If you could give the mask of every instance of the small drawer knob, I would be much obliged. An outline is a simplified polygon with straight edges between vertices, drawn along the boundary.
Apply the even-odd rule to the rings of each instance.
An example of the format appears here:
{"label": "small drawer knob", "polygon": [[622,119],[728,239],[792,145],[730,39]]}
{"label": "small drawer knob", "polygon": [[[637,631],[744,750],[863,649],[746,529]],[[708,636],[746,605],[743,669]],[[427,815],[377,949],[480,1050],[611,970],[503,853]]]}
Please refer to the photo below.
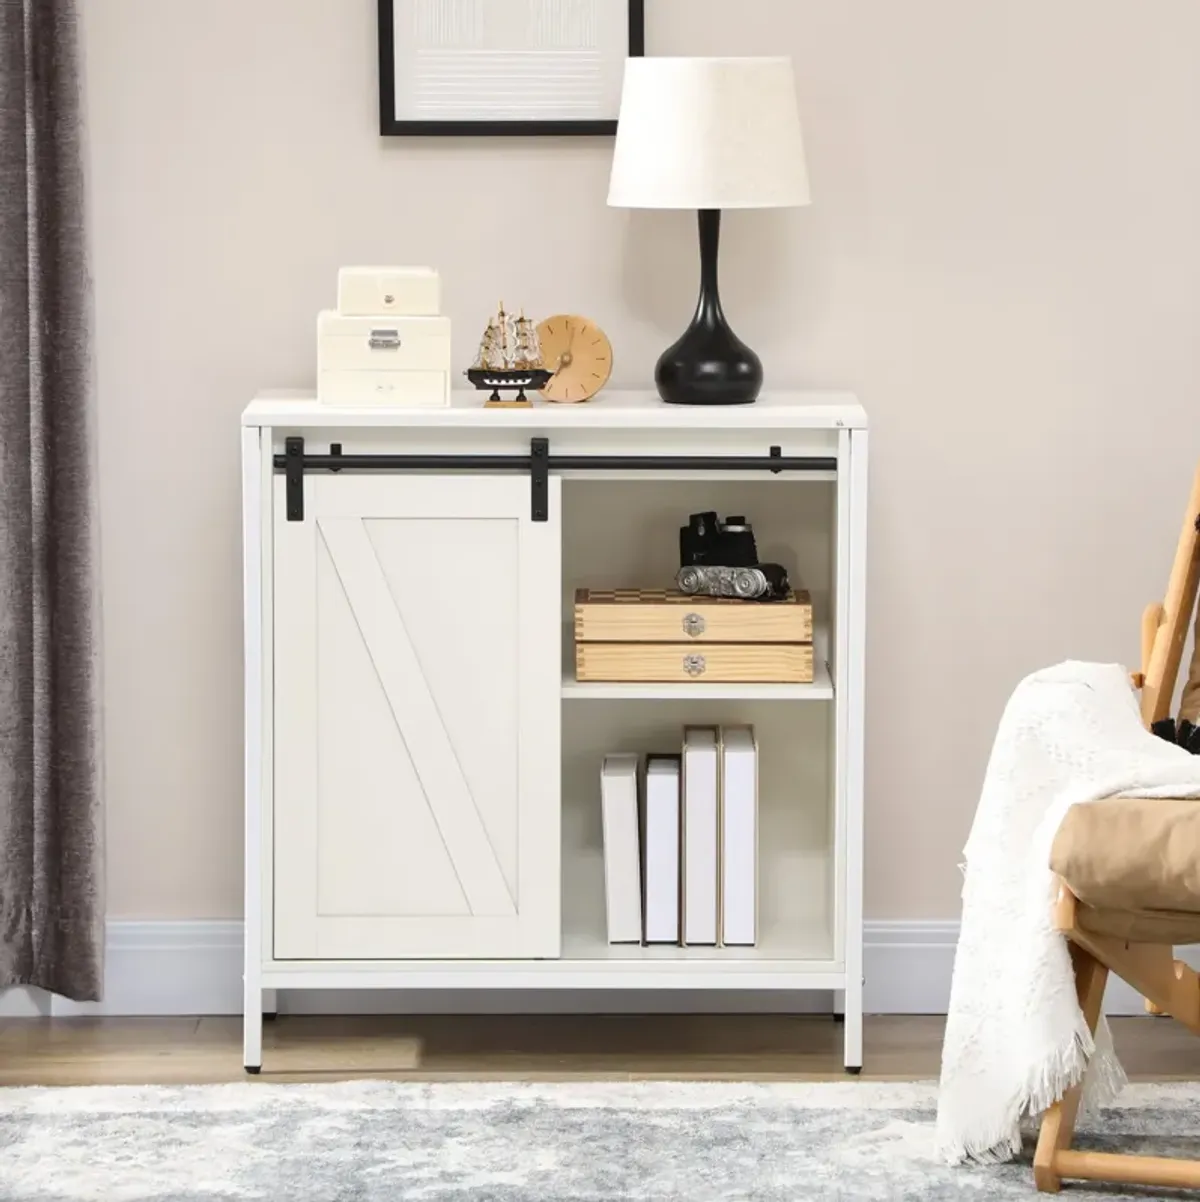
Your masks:
{"label": "small drawer knob", "polygon": [[690,676],[697,677],[703,674],[706,669],[706,661],[703,655],[691,654],[685,656],[683,660],[683,666],[686,673]]}
{"label": "small drawer knob", "polygon": [[682,627],[684,633],[693,638],[698,637],[704,633],[706,626],[705,620],[702,615],[695,613],[689,613],[683,618]]}

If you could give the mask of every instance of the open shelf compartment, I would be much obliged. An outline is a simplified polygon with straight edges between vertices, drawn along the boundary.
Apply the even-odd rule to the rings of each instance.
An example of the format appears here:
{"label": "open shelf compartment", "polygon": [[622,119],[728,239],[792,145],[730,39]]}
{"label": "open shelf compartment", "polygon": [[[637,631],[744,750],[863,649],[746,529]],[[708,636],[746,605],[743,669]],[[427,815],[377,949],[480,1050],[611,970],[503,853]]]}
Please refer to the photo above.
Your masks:
{"label": "open shelf compartment", "polygon": [[[562,853],[564,961],[591,961],[617,967],[641,964],[658,969],[702,965],[707,971],[781,965],[792,971],[837,972],[841,965],[833,906],[834,888],[833,822],[828,754],[832,706],[780,706],[764,700],[664,700],[655,707],[608,705],[565,707],[563,719],[564,751]],[[678,752],[685,724],[716,725],[753,724],[759,741],[759,941],[754,947],[725,947],[613,944],[607,942],[599,778],[599,764],[606,751]]]}
{"label": "open shelf compartment", "polygon": [[[563,704],[562,964],[606,968],[623,976],[641,971],[662,974],[771,972],[828,975],[842,971],[838,916],[833,773],[833,705],[778,705],[784,701],[833,702],[832,654],[835,484],[824,479],[627,481],[619,490],[591,480],[571,479],[563,485],[563,700]],[[607,942],[599,771],[607,752],[679,753],[685,724],[727,725],[753,724],[759,742],[759,940],[753,948],[612,944]],[[691,513],[715,510],[721,516],[744,513],[754,528],[761,560],[784,563],[795,587],[809,590],[814,608],[814,681],[806,684],[580,682],[575,679],[574,592],[577,588],[669,587],[679,563],[678,531]]]}

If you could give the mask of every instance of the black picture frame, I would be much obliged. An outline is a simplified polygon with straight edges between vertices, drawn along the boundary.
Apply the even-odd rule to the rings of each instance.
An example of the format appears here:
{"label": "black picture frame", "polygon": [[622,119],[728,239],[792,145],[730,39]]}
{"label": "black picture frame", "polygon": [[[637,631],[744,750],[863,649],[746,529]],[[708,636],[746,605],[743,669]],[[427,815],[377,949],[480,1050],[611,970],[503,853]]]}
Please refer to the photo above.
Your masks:
{"label": "black picture frame", "polygon": [[[454,121],[441,120],[423,121],[400,120],[395,117],[395,91],[396,77],[394,11],[396,0],[378,0],[379,106],[380,135],[384,137],[528,136],[615,136],[618,120]],[[628,0],[629,16],[629,57],[642,57],[645,53],[645,0]]]}

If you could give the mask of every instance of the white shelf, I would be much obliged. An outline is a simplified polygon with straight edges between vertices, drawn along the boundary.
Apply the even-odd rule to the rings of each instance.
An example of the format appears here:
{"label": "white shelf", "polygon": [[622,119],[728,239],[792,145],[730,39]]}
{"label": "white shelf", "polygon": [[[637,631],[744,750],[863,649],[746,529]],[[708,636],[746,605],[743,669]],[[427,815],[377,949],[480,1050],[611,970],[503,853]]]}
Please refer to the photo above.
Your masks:
{"label": "white shelf", "polygon": [[658,960],[564,958],[557,960],[417,960],[405,962],[359,961],[263,962],[260,967],[263,988],[299,989],[327,989],[345,985],[357,989],[417,990],[470,989],[653,990],[755,990],[788,991],[839,990],[847,987],[844,966],[828,961],[700,958],[693,955],[686,959]]}
{"label": "white shelf", "polygon": [[580,682],[573,677],[573,664],[567,663],[562,682],[562,697],[568,700],[652,700],[656,699],[693,700],[764,700],[822,701],[834,699],[834,686],[827,665],[822,662],[814,665],[814,681],[808,684],[667,682],[651,683],[607,682]]}
{"label": "white shelf", "polygon": [[[474,959],[416,960],[387,964],[375,961],[267,962],[262,966],[267,987],[323,988],[332,969],[361,987],[404,989],[519,988],[647,990],[742,989],[801,990],[844,989],[844,965],[835,959],[832,925],[824,914],[764,920],[759,946],[737,948],[607,945],[603,931],[603,912],[589,905],[582,914],[576,906],[566,914],[561,957],[553,960],[486,960]],[[573,875],[580,871],[593,899],[602,867],[574,862],[569,866]]]}
{"label": "white shelf", "polygon": [[696,407],[665,404],[653,390],[604,389],[593,401],[582,405],[553,404],[538,399],[527,409],[484,409],[484,394],[474,390],[454,390],[449,407],[427,409],[339,406],[318,403],[312,390],[272,390],[261,392],[243,411],[242,425],[277,427],[289,426],[351,428],[378,427],[384,428],[405,427],[514,429],[530,431],[571,429],[670,430],[828,430],[866,428],[866,414],[854,395],[844,392],[768,390],[752,405]]}
{"label": "white shelf", "polygon": [[601,931],[564,931],[561,963],[575,965],[588,962],[611,969],[672,968],[686,973],[701,965],[703,969],[736,973],[773,967],[785,967],[792,971],[834,971],[838,968],[833,955],[833,935],[825,916],[764,928],[759,944],[752,947],[686,947],[670,945],[607,944]]}

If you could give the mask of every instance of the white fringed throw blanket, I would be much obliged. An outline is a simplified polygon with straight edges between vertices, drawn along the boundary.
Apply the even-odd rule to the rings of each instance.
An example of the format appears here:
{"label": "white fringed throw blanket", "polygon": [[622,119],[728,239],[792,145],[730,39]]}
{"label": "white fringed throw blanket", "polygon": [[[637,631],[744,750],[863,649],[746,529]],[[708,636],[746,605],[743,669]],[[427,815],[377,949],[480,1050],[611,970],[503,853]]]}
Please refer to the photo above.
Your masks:
{"label": "white fringed throw blanket", "polygon": [[1200,759],[1145,730],[1127,671],[1120,665],[1071,662],[1032,674],[1018,685],[1002,716],[985,777],[978,809],[964,852],[963,910],[943,1052],[936,1137],[938,1154],[952,1164],[967,1159],[995,1163],[1011,1159],[1021,1150],[1020,1119],[1039,1114],[1084,1078],[1084,1111],[1112,1100],[1126,1081],[1103,1019],[1093,1042],[1078,1006],[1066,939],[1052,927],[1054,880],[1048,862],[1058,827],[1070,805],[1118,795],[1170,797],[1200,796]]}

